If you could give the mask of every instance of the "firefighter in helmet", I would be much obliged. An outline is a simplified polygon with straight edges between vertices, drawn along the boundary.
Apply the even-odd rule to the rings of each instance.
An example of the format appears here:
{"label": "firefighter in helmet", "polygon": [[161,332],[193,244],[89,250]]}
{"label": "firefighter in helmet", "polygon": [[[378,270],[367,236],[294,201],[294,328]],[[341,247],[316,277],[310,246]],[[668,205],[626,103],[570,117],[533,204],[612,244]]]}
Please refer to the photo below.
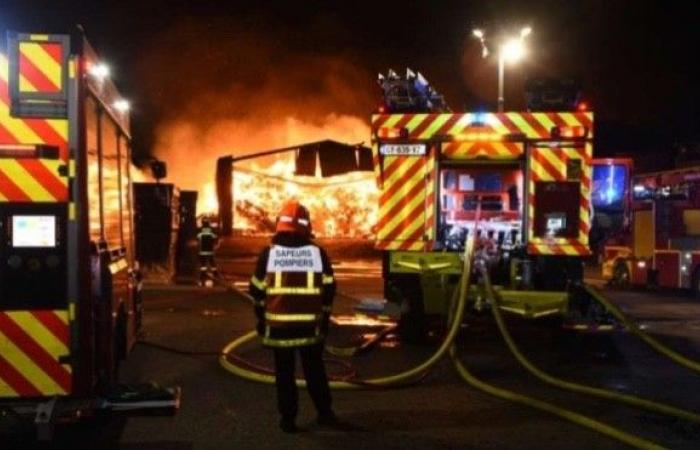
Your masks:
{"label": "firefighter in helmet", "polygon": [[272,349],[274,354],[278,408],[281,415],[280,428],[290,434],[298,430],[295,423],[298,407],[298,394],[295,379],[295,353],[299,352],[308,389],[317,411],[319,426],[335,426],[339,424],[331,408],[331,395],[322,356],[336,286],[330,261],[325,251],[312,241],[311,224],[308,210],[295,200],[284,203],[276,223],[276,233],[273,237],[271,245],[261,252],[255,272],[250,282],[250,293],[255,301],[255,311],[258,322],[257,331],[262,339],[263,345]]}
{"label": "firefighter in helmet", "polygon": [[199,275],[200,279],[200,285],[205,286],[209,280],[213,281],[218,275],[218,270],[215,263],[214,255],[218,242],[218,238],[208,218],[203,218],[201,229],[197,236],[200,267]]}

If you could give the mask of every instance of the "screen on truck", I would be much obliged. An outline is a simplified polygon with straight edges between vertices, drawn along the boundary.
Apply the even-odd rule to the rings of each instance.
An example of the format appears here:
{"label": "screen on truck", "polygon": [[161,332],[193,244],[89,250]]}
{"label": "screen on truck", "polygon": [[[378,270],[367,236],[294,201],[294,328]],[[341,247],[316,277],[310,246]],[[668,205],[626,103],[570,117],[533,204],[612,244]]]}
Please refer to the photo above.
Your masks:
{"label": "screen on truck", "polygon": [[620,210],[624,209],[624,197],[628,179],[627,166],[619,164],[608,164],[604,165],[594,165],[593,169],[592,192],[592,201],[594,208],[598,208],[612,210]]}
{"label": "screen on truck", "polygon": [[12,246],[16,248],[51,248],[56,246],[56,217],[47,215],[46,216],[30,215],[16,215],[12,217]]}

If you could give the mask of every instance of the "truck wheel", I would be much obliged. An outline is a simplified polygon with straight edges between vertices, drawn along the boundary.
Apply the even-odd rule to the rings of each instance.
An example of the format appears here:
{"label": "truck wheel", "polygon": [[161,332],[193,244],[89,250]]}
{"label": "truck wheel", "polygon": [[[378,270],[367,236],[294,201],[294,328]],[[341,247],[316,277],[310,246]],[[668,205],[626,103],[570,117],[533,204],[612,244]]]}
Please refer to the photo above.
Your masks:
{"label": "truck wheel", "polygon": [[618,261],[615,265],[613,271],[612,285],[616,287],[621,289],[625,289],[629,288],[631,276],[628,267],[626,263],[622,261]]}
{"label": "truck wheel", "polygon": [[387,279],[386,288],[386,293],[387,301],[400,305],[400,315],[397,332],[402,341],[408,343],[421,343],[425,342],[427,336],[426,329],[426,321],[424,307],[422,290],[419,275],[415,274],[390,274]]}

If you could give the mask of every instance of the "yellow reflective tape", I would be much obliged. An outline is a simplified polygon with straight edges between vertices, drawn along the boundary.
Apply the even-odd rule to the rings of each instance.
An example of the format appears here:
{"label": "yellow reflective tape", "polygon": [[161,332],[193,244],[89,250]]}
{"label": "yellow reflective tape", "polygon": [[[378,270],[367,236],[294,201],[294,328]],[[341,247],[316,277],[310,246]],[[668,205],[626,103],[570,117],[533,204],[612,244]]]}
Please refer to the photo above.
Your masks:
{"label": "yellow reflective tape", "polygon": [[[378,236],[380,239],[384,236],[388,235],[394,228],[402,222],[418,207],[425,202],[425,192],[421,191],[419,194],[410,199],[408,203],[403,205],[402,209],[387,222],[378,232]],[[401,196],[403,189],[397,191],[397,195],[391,199],[397,202],[404,199]],[[379,213],[379,220],[382,220],[386,214]],[[424,219],[419,215],[419,220]]]}
{"label": "yellow reflective tape", "polygon": [[76,76],[77,72],[77,63],[74,59],[70,59],[68,67],[69,67],[69,78],[73,80]]}
{"label": "yellow reflective tape", "polygon": [[37,202],[41,201],[52,202],[57,201],[54,197],[22,166],[15,159],[5,159],[0,161],[0,169],[7,174],[12,181],[16,184],[18,188],[26,194],[32,201]]}
{"label": "yellow reflective tape", "polygon": [[422,123],[426,119],[428,115],[426,114],[415,114],[413,118],[406,124],[406,128],[411,132],[412,131]]}
{"label": "yellow reflective tape", "polygon": [[334,281],[334,276],[330,275],[323,275],[322,278],[322,284],[332,284],[335,280]]}
{"label": "yellow reflective tape", "polygon": [[35,92],[39,91],[23,76],[20,76],[19,83],[19,90],[22,92]]}
{"label": "yellow reflective tape", "polygon": [[62,89],[62,80],[61,65],[52,58],[40,44],[33,43],[21,42],[19,45],[19,49],[20,53],[32,62],[39,71],[58,89]]}
{"label": "yellow reflective tape", "polygon": [[[399,202],[405,202],[401,210],[404,214],[407,210],[405,203],[407,200],[407,196],[415,186],[424,183],[423,174],[421,172],[401,185],[394,193],[391,197],[382,202],[378,215],[381,218],[387,215]],[[418,192],[411,200],[416,201],[417,199],[421,199],[425,197],[425,190],[420,188]],[[385,184],[386,190],[391,189],[392,185]]]}
{"label": "yellow reflective tape", "polygon": [[539,135],[529,124],[522,116],[520,113],[514,113],[505,113],[506,117],[508,117],[518,128],[522,132],[529,138],[539,138]]}
{"label": "yellow reflective tape", "polygon": [[315,287],[315,282],[314,277],[315,273],[311,271],[307,271],[307,288],[311,289]]}
{"label": "yellow reflective tape", "polygon": [[310,345],[322,342],[323,336],[318,336],[306,338],[286,339],[274,339],[266,336],[262,340],[263,345],[274,347],[290,347]]}
{"label": "yellow reflective tape", "polygon": [[252,277],[251,277],[250,281],[257,289],[265,291],[267,287],[267,285],[265,282],[258,279],[254,276]]}
{"label": "yellow reflective tape", "polygon": [[9,70],[8,61],[6,57],[1,53],[0,54],[0,79],[4,81],[6,84],[8,81],[8,76]]}
{"label": "yellow reflective tape", "polygon": [[0,123],[20,144],[35,144],[39,143],[44,144],[46,143],[22,120],[11,118],[8,105],[7,105],[0,99]]}
{"label": "yellow reflective tape", "polygon": [[69,351],[68,348],[34,316],[28,311],[18,311],[14,312],[7,312],[6,314],[13,322],[27,333],[31,337],[33,341],[41,347],[50,355],[56,359],[60,356],[68,355]]}
{"label": "yellow reflective tape", "polygon": [[72,178],[73,177],[75,177],[76,173],[76,163],[74,159],[70,159],[68,163],[68,176]]}
{"label": "yellow reflective tape", "polygon": [[33,41],[48,41],[49,39],[49,35],[43,34],[30,34],[30,35],[29,39]]}
{"label": "yellow reflective tape", "polygon": [[76,219],[76,206],[74,202],[70,202],[68,206],[68,219],[71,221],[75,221]]}
{"label": "yellow reflective tape", "polygon": [[282,279],[281,272],[277,271],[274,275],[274,284],[275,288],[281,288],[282,284]]}
{"label": "yellow reflective tape", "polygon": [[265,312],[265,319],[272,321],[283,322],[298,322],[315,321],[319,319],[319,316],[316,314],[285,314],[273,313]]}
{"label": "yellow reflective tape", "polygon": [[549,133],[551,133],[551,129],[555,127],[556,125],[549,117],[546,113],[534,113],[533,116]]}
{"label": "yellow reflective tape", "polygon": [[497,134],[504,135],[512,133],[500,120],[495,114],[489,114],[487,117],[487,124],[494,129]]}
{"label": "yellow reflective tape", "polygon": [[47,375],[43,370],[6,336],[0,330],[0,343],[3,349],[3,358],[36,388],[44,395],[59,394],[64,394],[66,393],[57,382]]}
{"label": "yellow reflective tape", "polygon": [[64,142],[68,142],[68,121],[64,119],[46,119],[45,122],[61,137]]}
{"label": "yellow reflective tape", "polygon": [[433,121],[423,132],[419,137],[421,139],[426,139],[432,137],[449,119],[451,115],[449,114],[441,114],[436,117]]}
{"label": "yellow reflective tape", "polygon": [[69,308],[66,315],[59,315],[59,319],[60,317],[66,323],[69,319],[71,322],[75,320],[76,317],[75,312],[75,302],[70,302],[69,304]]}
{"label": "yellow reflective tape", "polygon": [[286,295],[284,294],[293,295],[316,295],[320,294],[320,288],[293,287],[273,287],[268,289],[268,294],[273,295]]}

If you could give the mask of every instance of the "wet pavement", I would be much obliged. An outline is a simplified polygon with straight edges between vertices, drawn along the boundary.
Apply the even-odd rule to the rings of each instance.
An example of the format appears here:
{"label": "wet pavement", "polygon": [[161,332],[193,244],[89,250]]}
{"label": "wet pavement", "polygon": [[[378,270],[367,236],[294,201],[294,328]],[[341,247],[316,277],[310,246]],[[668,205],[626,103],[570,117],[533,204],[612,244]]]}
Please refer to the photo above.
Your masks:
{"label": "wet pavement", "polygon": [[[493,398],[462,383],[449,361],[442,361],[419,385],[402,389],[334,393],[334,406],[339,416],[353,427],[348,431],[328,431],[315,427],[313,408],[307,395],[302,390],[299,424],[304,431],[291,437],[278,431],[274,388],[235,378],[218,365],[216,354],[227,342],[253,328],[254,320],[250,304],[233,290],[203,289],[187,286],[150,286],[146,293],[145,334],[121,370],[124,381],[155,380],[163,384],[183,387],[183,405],[176,417],[149,417],[115,418],[60,430],[58,444],[72,448],[157,449],[271,449],[294,448],[343,449],[458,449],[544,449],[625,448],[622,444],[544,413]],[[665,359],[632,336],[621,332],[606,338],[567,334],[551,324],[508,318],[509,326],[526,354],[543,369],[564,378],[644,396],[700,412],[700,376]],[[567,392],[540,383],[523,371],[509,354],[489,316],[471,314],[459,338],[460,355],[476,375],[493,384],[526,393],[586,414],[671,448],[700,449],[700,426]],[[689,357],[700,359],[700,300],[668,292],[611,292],[606,292],[650,332]],[[333,314],[351,315],[360,300],[381,297],[380,263],[376,256],[347,253],[347,258],[332,253],[340,288]],[[385,345],[340,364],[334,356],[328,364],[330,374],[343,375],[349,362],[361,377],[395,373],[421,362],[432,353],[436,346]],[[255,262],[253,255],[230,252],[219,260],[222,271],[231,286],[243,288]],[[333,326],[330,339],[336,346],[360,341],[369,328]],[[270,355],[256,344],[245,348],[241,354],[257,364],[270,365]],[[26,437],[0,440],[0,448],[30,448]]]}

